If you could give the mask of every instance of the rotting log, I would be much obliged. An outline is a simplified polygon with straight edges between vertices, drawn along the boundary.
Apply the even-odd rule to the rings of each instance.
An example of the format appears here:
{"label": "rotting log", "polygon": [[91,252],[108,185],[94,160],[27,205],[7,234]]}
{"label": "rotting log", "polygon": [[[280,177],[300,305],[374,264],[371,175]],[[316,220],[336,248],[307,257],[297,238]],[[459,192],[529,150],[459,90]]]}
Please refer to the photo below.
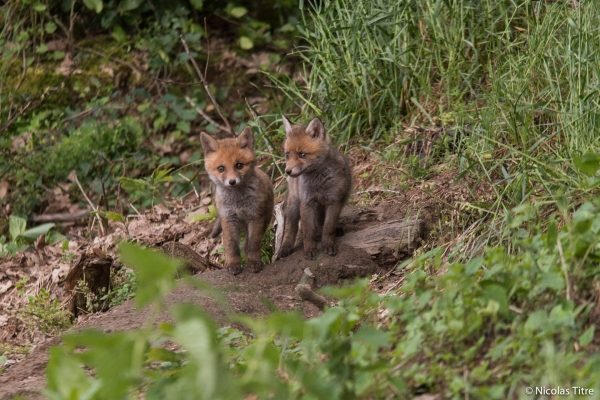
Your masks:
{"label": "rotting log", "polygon": [[364,251],[381,266],[393,264],[400,258],[411,254],[420,245],[421,241],[425,235],[425,224],[423,220],[415,217],[412,217],[400,220],[393,220],[377,223],[364,229],[347,233],[343,236],[337,239],[338,244],[344,244]]}
{"label": "rotting log", "polygon": [[221,269],[221,266],[211,262],[206,258],[201,256],[190,247],[182,243],[176,242],[167,242],[162,245],[163,252],[170,257],[180,259],[184,261],[184,266],[191,275],[195,274],[199,272],[203,272],[208,269]]}

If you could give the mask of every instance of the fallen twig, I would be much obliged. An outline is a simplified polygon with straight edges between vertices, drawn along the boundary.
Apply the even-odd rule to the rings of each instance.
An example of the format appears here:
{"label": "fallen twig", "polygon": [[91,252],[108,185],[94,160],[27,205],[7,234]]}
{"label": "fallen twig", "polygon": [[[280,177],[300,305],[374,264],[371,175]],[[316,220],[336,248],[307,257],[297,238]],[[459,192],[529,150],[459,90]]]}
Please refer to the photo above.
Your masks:
{"label": "fallen twig", "polygon": [[203,75],[194,59],[191,54],[187,43],[182,35],[180,35],[180,39],[184,47],[186,52],[196,71],[206,91],[217,111],[220,116],[225,123],[230,133],[235,137],[235,132],[231,127],[228,121],[223,114],[217,102],[209,88],[207,83]]}
{"label": "fallen twig", "polygon": [[299,296],[304,301],[310,302],[322,311],[323,311],[327,303],[326,299],[319,295],[314,292],[311,288],[309,284],[298,284],[295,289]]}
{"label": "fallen twig", "polygon": [[[98,211],[98,210],[91,201],[83,189],[77,177],[76,173],[72,175],[75,182],[78,186],[81,192],[88,203],[93,210],[94,211]],[[101,231],[103,236],[105,235],[105,232],[103,224],[100,215],[96,213],[95,216],[98,220]]]}
{"label": "fallen twig", "polygon": [[227,133],[230,133],[230,129],[220,124],[215,121],[207,114],[201,108],[197,107],[195,103],[193,101],[189,96],[185,96],[186,101],[190,104],[191,107],[195,108],[198,113],[210,123],[219,129]]}
{"label": "fallen twig", "polygon": [[47,214],[37,215],[33,216],[32,221],[37,223],[46,222],[69,222],[83,219],[87,218],[90,212],[89,210],[80,210],[75,212],[59,213]]}

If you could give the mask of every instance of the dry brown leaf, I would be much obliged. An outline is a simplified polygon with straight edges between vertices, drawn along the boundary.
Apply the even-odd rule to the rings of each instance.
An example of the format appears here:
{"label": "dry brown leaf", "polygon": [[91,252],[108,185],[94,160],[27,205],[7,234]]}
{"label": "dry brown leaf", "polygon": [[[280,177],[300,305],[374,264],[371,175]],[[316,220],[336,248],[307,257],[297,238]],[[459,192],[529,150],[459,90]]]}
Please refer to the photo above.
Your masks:
{"label": "dry brown leaf", "polygon": [[0,294],[2,294],[8,291],[14,284],[12,281],[8,281],[0,285]]}
{"label": "dry brown leaf", "polygon": [[5,198],[8,192],[9,184],[7,181],[1,181],[0,184],[0,200]]}

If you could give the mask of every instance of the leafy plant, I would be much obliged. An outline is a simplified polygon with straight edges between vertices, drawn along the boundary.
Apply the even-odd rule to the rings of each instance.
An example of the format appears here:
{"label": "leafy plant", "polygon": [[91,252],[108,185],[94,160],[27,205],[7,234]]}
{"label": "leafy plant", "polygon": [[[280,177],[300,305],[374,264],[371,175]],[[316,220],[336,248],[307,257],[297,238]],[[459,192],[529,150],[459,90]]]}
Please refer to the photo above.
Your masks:
{"label": "leafy plant", "polygon": [[31,332],[36,328],[45,333],[52,334],[58,333],[71,325],[71,313],[67,310],[63,309],[61,302],[55,298],[51,298],[51,293],[42,288],[37,296],[28,296],[29,302],[24,308],[15,312],[16,316],[20,319],[22,323],[26,325]]}
{"label": "leafy plant", "polygon": [[122,268],[111,276],[111,288],[105,295],[100,298],[100,301],[104,302],[108,302],[108,307],[112,307],[120,304],[124,301],[128,300],[134,297],[137,283],[137,278],[134,272]]}

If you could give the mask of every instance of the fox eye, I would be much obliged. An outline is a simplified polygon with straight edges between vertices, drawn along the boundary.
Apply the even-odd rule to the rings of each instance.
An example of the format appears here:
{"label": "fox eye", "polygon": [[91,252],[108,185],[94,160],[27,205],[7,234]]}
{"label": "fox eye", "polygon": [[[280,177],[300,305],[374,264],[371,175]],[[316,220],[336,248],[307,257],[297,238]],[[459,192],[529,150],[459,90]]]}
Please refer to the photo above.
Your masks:
{"label": "fox eye", "polygon": [[225,168],[224,166],[220,166],[216,169],[220,172],[224,172]]}
{"label": "fox eye", "polygon": [[305,158],[307,154],[303,152],[300,152],[299,155],[300,158]]}
{"label": "fox eye", "polygon": [[243,169],[244,165],[242,163],[238,163],[235,165],[236,169],[240,170]]}
{"label": "fox eye", "polygon": [[289,158],[289,152],[285,152],[285,155],[286,159]]}

